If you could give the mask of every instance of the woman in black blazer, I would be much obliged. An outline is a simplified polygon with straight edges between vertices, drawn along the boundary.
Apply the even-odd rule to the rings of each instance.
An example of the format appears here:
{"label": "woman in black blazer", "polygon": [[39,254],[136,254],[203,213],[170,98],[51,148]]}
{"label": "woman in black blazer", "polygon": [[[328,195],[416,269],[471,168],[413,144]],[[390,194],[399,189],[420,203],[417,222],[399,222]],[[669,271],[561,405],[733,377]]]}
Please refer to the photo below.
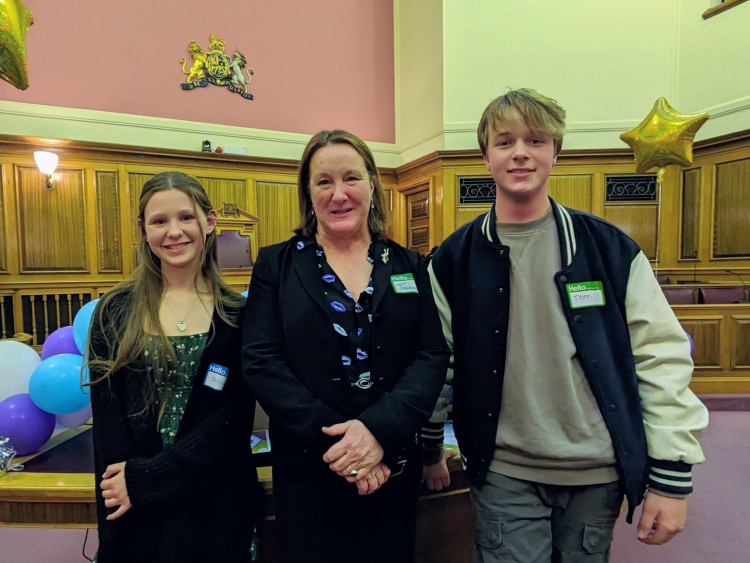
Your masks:
{"label": "woman in black blazer", "polygon": [[417,438],[421,426],[430,416],[445,377],[449,352],[443,337],[425,266],[418,255],[385,238],[385,197],[371,152],[361,140],[346,131],[322,131],[313,137],[304,151],[297,180],[302,223],[290,241],[261,249],[253,270],[243,326],[243,366],[245,379],[270,417],[276,521],[287,561],[413,562],[417,498],[421,472],[421,454]]}
{"label": "woman in black blazer", "polygon": [[140,264],[131,277],[104,295],[95,309],[88,347],[92,405],[100,563],[197,562],[215,561],[245,563],[249,559],[254,527],[261,503],[250,446],[254,401],[242,379],[239,325],[243,297],[229,289],[221,279],[216,252],[216,214],[198,181],[176,171],[156,175],[144,185],[140,199],[138,225],[142,235]]}

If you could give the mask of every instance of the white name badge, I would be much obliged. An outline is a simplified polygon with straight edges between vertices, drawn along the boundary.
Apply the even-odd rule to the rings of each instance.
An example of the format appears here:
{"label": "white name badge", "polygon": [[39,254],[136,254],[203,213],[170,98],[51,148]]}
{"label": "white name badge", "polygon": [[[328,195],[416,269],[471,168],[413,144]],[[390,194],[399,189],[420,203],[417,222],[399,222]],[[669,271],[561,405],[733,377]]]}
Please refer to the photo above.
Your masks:
{"label": "white name badge", "polygon": [[211,363],[208,368],[204,381],[204,385],[214,390],[221,391],[225,385],[228,375],[229,370],[225,367],[214,363]]}
{"label": "white name badge", "polygon": [[576,309],[581,308],[603,306],[605,305],[605,301],[602,283],[599,281],[591,281],[589,282],[580,282],[567,284],[566,288],[568,295],[571,308]]}
{"label": "white name badge", "polygon": [[418,290],[412,273],[407,273],[405,274],[397,274],[391,276],[390,281],[395,293],[400,294],[418,294]]}

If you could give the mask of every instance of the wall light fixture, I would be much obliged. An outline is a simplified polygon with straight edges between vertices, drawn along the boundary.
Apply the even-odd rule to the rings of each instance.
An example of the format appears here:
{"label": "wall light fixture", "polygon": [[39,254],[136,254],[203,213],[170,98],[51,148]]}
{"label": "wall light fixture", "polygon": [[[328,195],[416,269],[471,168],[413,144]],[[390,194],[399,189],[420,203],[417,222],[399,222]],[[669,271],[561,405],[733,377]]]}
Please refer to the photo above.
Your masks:
{"label": "wall light fixture", "polygon": [[54,186],[53,179],[53,175],[58,163],[58,155],[55,153],[47,151],[34,151],[34,158],[40,172],[46,176],[46,184],[48,189],[52,190]]}

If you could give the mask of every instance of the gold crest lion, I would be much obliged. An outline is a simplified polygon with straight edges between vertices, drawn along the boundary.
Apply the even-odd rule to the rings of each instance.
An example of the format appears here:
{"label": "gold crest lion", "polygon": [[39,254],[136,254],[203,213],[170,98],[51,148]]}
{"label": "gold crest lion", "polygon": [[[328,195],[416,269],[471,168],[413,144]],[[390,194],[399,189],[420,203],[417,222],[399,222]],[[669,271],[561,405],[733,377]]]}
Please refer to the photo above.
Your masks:
{"label": "gold crest lion", "polygon": [[231,91],[240,94],[243,98],[253,100],[254,96],[247,91],[254,73],[252,69],[246,68],[247,64],[245,56],[238,51],[234,52],[231,58],[225,54],[225,40],[211,33],[209,41],[209,50],[205,53],[196,41],[190,41],[188,50],[193,60],[192,66],[186,71],[187,58],[179,59],[183,74],[187,75],[186,82],[181,84],[183,90],[192,90],[198,87],[206,87],[210,84],[226,87]]}

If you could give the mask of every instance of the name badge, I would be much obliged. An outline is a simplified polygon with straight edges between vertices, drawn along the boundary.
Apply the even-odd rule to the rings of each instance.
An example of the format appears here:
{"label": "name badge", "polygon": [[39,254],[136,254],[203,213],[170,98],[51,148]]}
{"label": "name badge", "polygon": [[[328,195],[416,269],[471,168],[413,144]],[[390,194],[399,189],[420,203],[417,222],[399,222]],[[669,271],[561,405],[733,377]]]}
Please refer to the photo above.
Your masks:
{"label": "name badge", "polygon": [[214,363],[211,363],[208,368],[204,381],[204,385],[214,390],[221,391],[225,385],[228,375],[229,370],[225,367]]}
{"label": "name badge", "polygon": [[396,294],[418,294],[418,290],[412,273],[407,273],[405,274],[397,274],[390,277],[391,284]]}
{"label": "name badge", "polygon": [[604,306],[605,301],[602,283],[599,281],[592,281],[588,282],[568,283],[566,286],[571,308],[575,309],[591,307]]}

